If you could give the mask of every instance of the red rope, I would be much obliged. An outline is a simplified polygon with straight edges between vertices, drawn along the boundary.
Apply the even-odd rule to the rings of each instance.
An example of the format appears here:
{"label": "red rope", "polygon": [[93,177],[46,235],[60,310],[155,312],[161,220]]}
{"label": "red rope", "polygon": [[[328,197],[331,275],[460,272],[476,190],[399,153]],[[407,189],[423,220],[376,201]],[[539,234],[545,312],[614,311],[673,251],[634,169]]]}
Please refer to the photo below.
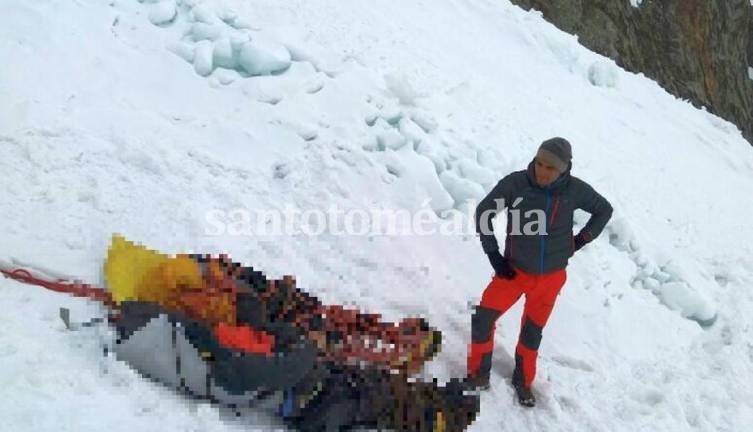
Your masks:
{"label": "red rope", "polygon": [[23,283],[40,286],[55,292],[70,294],[77,297],[83,297],[98,301],[110,307],[115,305],[110,293],[103,289],[79,282],[51,281],[33,276],[30,272],[24,269],[18,269],[10,271],[0,269],[0,272],[5,276]]}

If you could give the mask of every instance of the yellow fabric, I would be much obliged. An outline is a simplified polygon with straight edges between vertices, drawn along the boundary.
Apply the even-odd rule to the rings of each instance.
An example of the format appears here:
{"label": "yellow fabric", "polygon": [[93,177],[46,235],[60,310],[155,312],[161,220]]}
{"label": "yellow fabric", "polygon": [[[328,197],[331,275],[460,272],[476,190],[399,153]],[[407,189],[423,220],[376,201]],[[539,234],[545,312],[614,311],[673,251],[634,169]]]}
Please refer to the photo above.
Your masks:
{"label": "yellow fabric", "polygon": [[446,432],[446,423],[443,412],[441,411],[437,411],[435,415],[433,430],[433,432]]}
{"label": "yellow fabric", "polygon": [[118,234],[113,234],[112,241],[104,266],[104,272],[108,288],[115,302],[120,303],[127,300],[153,301],[166,307],[182,288],[188,287],[201,288],[203,284],[200,270],[196,262],[187,256],[170,257],[130,241]]}

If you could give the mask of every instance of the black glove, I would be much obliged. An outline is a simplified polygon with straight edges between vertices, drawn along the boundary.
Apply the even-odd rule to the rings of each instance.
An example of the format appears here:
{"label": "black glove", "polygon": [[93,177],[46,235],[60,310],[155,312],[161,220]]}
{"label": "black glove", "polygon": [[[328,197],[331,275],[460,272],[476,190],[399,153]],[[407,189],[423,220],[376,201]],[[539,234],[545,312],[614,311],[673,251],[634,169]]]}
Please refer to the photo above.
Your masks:
{"label": "black glove", "polygon": [[578,251],[579,250],[587,243],[582,235],[580,233],[574,237],[574,251]]}
{"label": "black glove", "polygon": [[516,275],[516,271],[512,267],[507,259],[500,254],[499,250],[497,250],[488,253],[488,257],[491,264],[497,276],[506,279],[510,280],[514,279]]}

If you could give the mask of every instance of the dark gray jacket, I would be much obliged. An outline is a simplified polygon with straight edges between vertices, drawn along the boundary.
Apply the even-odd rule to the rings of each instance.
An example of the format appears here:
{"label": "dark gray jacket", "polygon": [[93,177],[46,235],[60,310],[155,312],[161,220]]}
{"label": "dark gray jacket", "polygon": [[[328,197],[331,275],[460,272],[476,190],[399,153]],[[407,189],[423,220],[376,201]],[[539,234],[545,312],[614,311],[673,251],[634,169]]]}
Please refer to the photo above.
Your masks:
{"label": "dark gray jacket", "polygon": [[[507,225],[504,255],[508,258],[513,266],[529,273],[542,274],[564,269],[574,252],[573,217],[575,209],[581,209],[591,214],[591,218],[580,233],[587,244],[599,235],[611,217],[613,209],[609,202],[585,182],[570,175],[570,167],[557,180],[547,187],[540,187],[535,180],[534,165],[532,161],[526,170],[514,172],[503,178],[479,204],[475,214],[476,229],[480,236],[484,252],[488,253],[499,249],[498,243],[494,235],[491,220],[501,208],[497,209],[497,199],[504,199],[504,205],[507,209]],[[534,222],[542,220],[531,210],[542,210],[545,217],[544,227]],[[482,222],[489,226],[486,234],[482,231]],[[519,228],[517,232],[512,232],[516,224]],[[516,212],[514,217],[511,211]],[[520,222],[515,224],[517,218]]]}

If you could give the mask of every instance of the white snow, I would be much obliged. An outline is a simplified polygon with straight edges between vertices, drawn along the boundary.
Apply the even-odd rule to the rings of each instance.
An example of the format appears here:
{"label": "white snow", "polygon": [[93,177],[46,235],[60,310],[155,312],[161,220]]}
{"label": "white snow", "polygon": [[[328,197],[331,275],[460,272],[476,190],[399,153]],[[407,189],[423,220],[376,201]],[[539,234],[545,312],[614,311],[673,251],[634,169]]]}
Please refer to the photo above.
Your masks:
{"label": "white snow", "polygon": [[[576,39],[506,1],[434,2],[403,0],[330,2],[323,0],[189,0],[171,2],[5,0],[0,8],[0,81],[0,260],[32,263],[97,284],[110,233],[117,232],[162,251],[224,252],[275,277],[294,272],[300,285],[328,302],[354,304],[392,319],[421,314],[443,331],[443,351],[424,373],[442,380],[463,375],[470,332],[470,305],[478,301],[492,271],[473,235],[385,236],[207,236],[205,214],[212,209],[326,209],[333,203],[346,210],[393,209],[465,209],[457,200],[484,195],[506,173],[526,167],[542,139],[564,135],[574,144],[574,172],[610,199],[616,214],[602,236],[572,259],[567,282],[544,334],[535,389],[541,402],[534,411],[516,407],[508,383],[522,306],[518,304],[498,322],[492,390],[483,394],[481,415],[470,430],[745,430],[753,421],[753,351],[751,347],[753,263],[753,209],[747,197],[753,188],[753,151],[735,126],[664,92],[655,83],[579,46]],[[268,430],[278,423],[262,408],[238,419],[210,405],[195,403],[139,376],[114,358],[103,356],[97,331],[65,332],[57,316],[60,306],[71,308],[74,319],[84,320],[100,313],[96,305],[0,278],[0,430],[26,431],[93,430]],[[576,214],[579,229],[588,215]]]}
{"label": "white snow", "polygon": [[[752,81],[753,79],[753,67],[748,67],[748,76]],[[753,6],[753,3],[752,4]]]}
{"label": "white snow", "polygon": [[194,69],[199,76],[207,76],[211,74],[214,68],[213,58],[214,52],[214,46],[211,40],[201,40],[196,44],[194,54]]}
{"label": "white snow", "polygon": [[609,88],[613,88],[617,86],[618,78],[618,70],[615,64],[611,62],[606,62],[598,61],[591,65],[588,70],[588,77],[590,82],[595,86]]}
{"label": "white snow", "polygon": [[250,41],[245,43],[242,47],[239,56],[239,64],[245,71],[252,75],[265,75],[285,70],[290,66],[291,58],[289,51],[283,45],[260,38],[254,38]]}
{"label": "white snow", "polygon": [[459,176],[450,170],[447,170],[442,172],[439,176],[440,181],[444,187],[454,199],[456,203],[462,203],[468,200],[476,200],[477,203],[484,196],[484,189],[478,184],[468,179]]}
{"label": "white snow", "polygon": [[644,0],[630,0],[631,7],[632,6],[636,8],[639,8],[643,1]]}
{"label": "white snow", "polygon": [[173,0],[163,0],[149,7],[149,20],[156,25],[162,25],[167,24],[173,20],[177,13],[176,2]]}
{"label": "white snow", "polygon": [[234,69],[237,65],[234,55],[232,43],[229,38],[223,38],[214,42],[213,49],[213,64],[219,67],[223,67],[229,69]]}
{"label": "white snow", "polygon": [[193,40],[196,42],[204,40],[217,40],[225,34],[225,27],[220,23],[213,24],[202,22],[195,22],[190,29],[190,34]]}

